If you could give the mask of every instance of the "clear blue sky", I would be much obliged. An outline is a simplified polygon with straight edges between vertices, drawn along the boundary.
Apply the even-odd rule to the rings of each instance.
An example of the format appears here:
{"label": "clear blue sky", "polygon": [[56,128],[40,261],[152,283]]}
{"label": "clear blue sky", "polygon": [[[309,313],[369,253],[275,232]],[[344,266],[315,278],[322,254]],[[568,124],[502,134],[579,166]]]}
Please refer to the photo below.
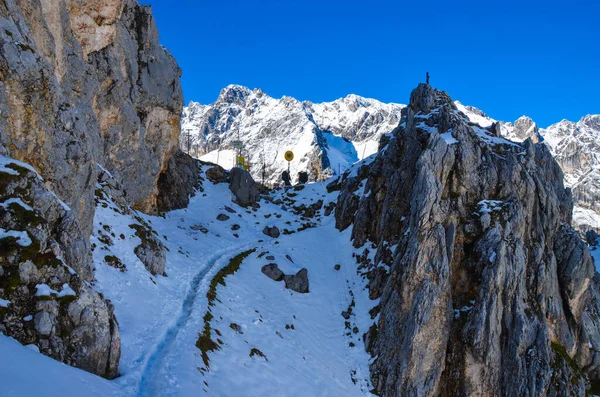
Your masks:
{"label": "clear blue sky", "polygon": [[526,113],[544,127],[565,118],[576,121],[587,113],[600,113],[600,2],[596,0],[543,1],[378,1],[282,0],[278,1],[196,0],[140,0],[152,5],[163,45],[171,50],[183,70],[182,82],[186,102],[214,103],[221,88],[229,84],[242,84],[252,88],[259,87],[273,97],[289,95],[302,100],[329,101],[352,93],[389,102],[408,103],[410,91],[430,72],[432,85],[448,92],[453,99],[478,107],[494,118],[511,121]]}

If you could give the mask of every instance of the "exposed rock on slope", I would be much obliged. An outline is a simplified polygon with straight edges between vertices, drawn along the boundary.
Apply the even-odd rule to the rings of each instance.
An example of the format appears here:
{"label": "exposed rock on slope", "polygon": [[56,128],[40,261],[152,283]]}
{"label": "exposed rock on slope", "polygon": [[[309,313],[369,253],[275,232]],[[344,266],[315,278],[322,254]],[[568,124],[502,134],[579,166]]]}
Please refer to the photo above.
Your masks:
{"label": "exposed rock on slope", "polygon": [[[22,179],[0,184],[0,196],[11,200],[20,198],[33,209],[19,212],[30,220],[20,219],[5,208],[3,221],[15,232],[0,235],[0,244],[11,246],[3,261],[13,270],[2,272],[4,299],[13,299],[6,310],[0,310],[0,323],[7,324],[2,331],[25,343],[35,343],[42,352],[67,363],[107,377],[118,375],[119,340],[117,326],[111,307],[88,285],[93,279],[89,241],[93,226],[96,184],[100,181],[99,194],[106,188],[122,209],[132,207],[148,212],[164,211],[185,206],[199,183],[195,161],[178,150],[179,121],[182,105],[180,70],[170,54],[159,44],[157,30],[149,7],[139,5],[136,0],[80,1],[5,0],[0,3],[0,154],[28,163],[44,178],[45,184],[28,175],[21,174]],[[136,252],[151,273],[164,274],[165,248],[141,223],[139,233],[149,233]],[[36,315],[34,322],[26,323],[13,317],[26,311]],[[31,245],[14,243],[24,232],[30,233]],[[47,285],[41,289],[49,293],[36,299],[36,284]],[[62,209],[54,193],[73,210]],[[111,181],[97,172],[107,167]],[[20,206],[10,203],[11,212]],[[70,274],[67,265],[77,273]]]}
{"label": "exposed rock on slope", "polygon": [[563,173],[545,145],[536,145],[530,140],[518,145],[493,134],[499,129],[493,126],[488,130],[469,122],[446,94],[423,84],[411,93],[410,105],[403,111],[403,118],[388,144],[370,165],[365,165],[345,178],[336,209],[336,222],[340,230],[354,223],[352,237],[355,247],[376,248],[375,263],[371,263],[367,254],[357,258],[368,271],[372,299],[380,298],[377,322],[365,336],[368,350],[375,358],[371,367],[372,381],[379,395],[429,396],[440,395],[584,395],[588,378],[597,379],[600,341],[597,300],[598,288],[589,251],[570,227],[572,204],[570,191],[563,188]]}
{"label": "exposed rock on slope", "polygon": [[[265,182],[281,182],[281,173],[288,168],[283,156],[286,150],[291,150],[296,154],[291,166],[291,174],[294,179],[299,171],[308,171],[311,180],[324,180],[333,174],[346,169],[357,160],[375,152],[381,135],[390,132],[398,123],[402,104],[384,104],[378,101],[353,95],[328,103],[316,104],[309,102],[302,102],[290,97],[272,98],[259,89],[251,90],[243,86],[231,85],[222,90],[217,101],[209,106],[192,102],[183,110],[181,148],[197,156],[219,149],[232,149],[234,140],[241,140],[245,145],[244,153],[251,166],[251,173],[256,180],[262,181],[263,173],[262,165],[265,164]],[[221,155],[219,164],[228,168],[232,166]],[[212,156],[210,161],[216,162],[216,156]]]}
{"label": "exposed rock on slope", "polygon": [[8,303],[0,306],[0,331],[24,344],[33,344],[43,353],[66,363],[108,378],[114,378],[119,374],[120,336],[112,305],[90,287],[88,281],[92,276],[91,256],[86,244],[87,238],[80,229],[74,214],[49,191],[40,177],[25,164],[15,162],[0,155],[0,299]]}
{"label": "exposed rock on slope", "polygon": [[167,169],[168,161],[178,148],[179,118],[182,107],[182,95],[179,81],[180,71],[170,54],[159,45],[157,32],[149,7],[141,6],[134,0],[44,2],[8,0],[0,4],[0,106],[3,116],[0,122],[0,153],[30,163],[40,172],[54,192],[73,208],[86,234],[91,233],[94,188],[96,177],[96,162],[105,165],[127,188],[127,199],[130,204],[145,211],[156,211],[158,177]]}

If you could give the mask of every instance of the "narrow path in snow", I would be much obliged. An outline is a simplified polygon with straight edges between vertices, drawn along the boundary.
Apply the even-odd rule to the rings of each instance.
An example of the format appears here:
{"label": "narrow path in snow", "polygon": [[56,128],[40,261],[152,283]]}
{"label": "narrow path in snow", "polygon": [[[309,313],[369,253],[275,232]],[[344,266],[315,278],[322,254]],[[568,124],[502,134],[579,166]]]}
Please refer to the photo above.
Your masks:
{"label": "narrow path in snow", "polygon": [[185,326],[194,308],[194,304],[198,295],[207,292],[200,288],[203,285],[208,285],[211,283],[201,283],[208,276],[212,276],[211,271],[224,258],[230,258],[247,249],[247,247],[237,247],[217,254],[210,258],[208,262],[202,269],[193,279],[191,283],[187,294],[178,317],[167,329],[163,335],[155,345],[148,357],[144,365],[138,388],[138,397],[160,396],[160,376],[157,375],[165,356],[178,334],[179,330]]}

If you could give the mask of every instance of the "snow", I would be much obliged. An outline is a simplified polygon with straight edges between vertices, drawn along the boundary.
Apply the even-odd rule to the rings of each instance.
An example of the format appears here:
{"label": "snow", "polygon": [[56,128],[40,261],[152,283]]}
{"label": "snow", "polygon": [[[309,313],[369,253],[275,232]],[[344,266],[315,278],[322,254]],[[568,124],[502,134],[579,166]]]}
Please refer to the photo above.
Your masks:
{"label": "snow", "polygon": [[0,360],[0,379],[2,383],[0,395],[9,397],[26,396],[60,397],[73,396],[95,396],[118,397],[123,395],[115,382],[111,382],[79,369],[73,368],[38,353],[27,347],[21,345],[13,339],[0,334],[0,351],[3,357],[8,359]]}
{"label": "snow", "polygon": [[76,294],[72,288],[68,284],[64,283],[62,287],[62,291],[58,292],[49,287],[47,284],[36,284],[36,296],[44,296],[57,295],[60,299],[60,297],[71,296],[76,296]]}
{"label": "snow", "polygon": [[31,171],[35,174],[41,179],[41,177],[34,168],[30,165],[26,163],[7,157],[0,155],[0,172],[7,173],[13,175],[19,175],[19,172],[7,166],[13,164],[25,168]]}
{"label": "snow", "polygon": [[10,303],[10,301],[6,300],[0,298],[0,307],[7,308]]}
{"label": "snow", "polygon": [[353,143],[339,136],[337,136],[331,133],[323,133],[324,136],[327,142],[327,155],[329,159],[331,168],[338,174],[341,175],[351,165],[359,161],[358,153]]}
{"label": "snow", "polygon": [[32,244],[32,242],[27,232],[26,231],[22,231],[6,230],[2,228],[0,228],[0,239],[1,239],[9,237],[13,237],[17,239],[17,243],[21,246],[26,247]]}
{"label": "snow", "polygon": [[592,209],[582,207],[575,205],[573,208],[573,224],[579,226],[584,226],[588,228],[600,229],[600,215]]}
{"label": "snow", "polygon": [[[357,274],[349,230],[342,234],[334,228],[334,216],[313,218],[319,227],[298,231],[305,222],[300,217],[272,203],[263,201],[257,212],[234,205],[227,183],[215,185],[205,180],[204,191],[192,198],[188,208],[167,213],[163,219],[134,212],[130,215],[115,211],[116,204],[108,199],[106,207],[97,205],[91,242],[96,245],[93,254],[96,281],[91,285],[113,303],[119,324],[122,351],[119,378],[109,381],[65,365],[32,351],[8,338],[0,337],[0,353],[14,358],[14,364],[0,364],[0,379],[10,395],[62,395],[143,396],[242,395],[246,396],[281,395],[283,389],[286,395],[369,395],[370,386],[368,365],[370,358],[365,351],[362,336],[373,322],[368,312],[378,302],[369,300],[365,280]],[[206,293],[213,277],[234,255],[251,248],[257,248],[256,252],[245,260],[236,274],[226,278],[226,286],[219,285],[217,292],[219,300],[211,309],[214,316],[211,326],[221,331],[223,344],[220,350],[210,353],[210,371],[199,371],[204,365],[195,343],[202,328],[207,307]],[[140,222],[140,218],[152,227],[169,250],[167,254],[166,277],[150,275],[134,253],[135,248],[141,241],[129,225]],[[268,250],[285,273],[292,274],[304,266],[309,271],[310,293],[303,295],[291,291],[260,273],[261,266],[269,262],[258,254]],[[305,185],[302,190],[283,190],[273,193],[275,198],[293,200],[288,208],[301,204],[310,205],[321,199],[326,204],[337,199],[337,193],[327,193],[326,182]],[[75,293],[67,283],[58,291],[45,284],[37,284],[37,296],[66,296]],[[347,331],[341,312],[347,309],[353,299],[355,304],[350,322],[361,330],[357,335]],[[276,240],[266,237],[261,231],[267,225],[291,230],[294,234],[282,235]],[[108,255],[117,256],[127,268],[124,272],[107,265],[103,258]],[[252,347],[260,349],[269,361],[248,355]],[[245,334],[238,335],[228,326],[233,322],[239,324]],[[221,211],[231,216],[225,223],[215,219]],[[112,244],[102,243],[99,239],[101,232],[112,240]],[[223,209],[226,204],[237,212],[231,215]],[[285,324],[294,324],[294,330],[286,329]],[[342,264],[339,271],[334,270],[334,264]],[[233,224],[239,224],[239,230],[232,231]],[[34,318],[29,314],[24,321],[30,321]],[[343,146],[335,146],[343,154]],[[339,248],[332,252],[332,244]]]}
{"label": "snow", "polygon": [[483,200],[479,202],[478,203],[479,209],[479,213],[483,215],[483,214],[490,213],[494,211],[498,211],[501,210],[504,203],[503,201],[495,200]]}
{"label": "snow", "polygon": [[439,135],[448,145],[454,144],[459,142],[457,139],[452,136],[452,129],[451,129],[446,132]]}
{"label": "snow", "polygon": [[229,170],[235,166],[236,158],[236,154],[234,150],[225,149],[227,150],[215,150],[208,153],[198,158],[203,161],[208,162],[219,165],[225,169]]}
{"label": "snow", "polygon": [[459,111],[463,112],[468,118],[472,122],[477,124],[482,127],[488,127],[492,125],[495,121],[476,109],[472,108],[468,108],[458,101],[455,101],[454,103]]}
{"label": "snow", "polygon": [[36,287],[36,295],[34,296],[49,296],[52,294],[58,294],[57,292],[52,289],[46,284],[37,284]]}
{"label": "snow", "polygon": [[27,316],[23,318],[23,320],[28,322],[33,320],[33,316],[31,315],[27,315]]}
{"label": "snow", "polygon": [[4,209],[8,209],[11,203],[12,204],[16,204],[28,211],[34,211],[32,210],[34,209],[25,203],[19,198],[11,198],[1,203],[0,202],[0,207],[3,207]]}

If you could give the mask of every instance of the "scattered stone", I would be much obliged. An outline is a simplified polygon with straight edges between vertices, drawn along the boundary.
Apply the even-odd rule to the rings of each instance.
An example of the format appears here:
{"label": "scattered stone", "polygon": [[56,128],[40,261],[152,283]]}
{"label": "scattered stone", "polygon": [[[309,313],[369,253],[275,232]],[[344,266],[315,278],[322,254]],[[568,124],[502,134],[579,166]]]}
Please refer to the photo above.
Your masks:
{"label": "scattered stone", "polygon": [[227,212],[232,213],[236,213],[236,211],[230,207],[228,206],[224,206],[224,208]]}
{"label": "scattered stone", "polygon": [[206,171],[206,175],[209,180],[214,183],[223,183],[228,181],[228,177],[227,173],[222,167],[217,165],[217,166],[210,168]]}
{"label": "scattered stone", "polygon": [[238,224],[234,224],[231,226],[231,230],[235,231],[239,230],[241,226]]}
{"label": "scattered stone", "polygon": [[335,270],[338,271],[341,269],[341,265],[340,264],[336,264],[334,267]]}
{"label": "scattered stone", "polygon": [[230,219],[230,217],[228,215],[224,214],[220,213],[222,214],[220,214],[215,218],[220,221],[225,221]]}
{"label": "scattered stone", "polygon": [[285,276],[283,272],[279,269],[277,264],[273,263],[265,265],[261,268],[261,272],[270,278],[275,281],[279,281],[283,280]]}
{"label": "scattered stone", "polygon": [[263,230],[263,232],[264,234],[273,238],[277,238],[280,236],[280,232],[278,228],[275,226],[266,226]]}
{"label": "scattered stone", "polygon": [[344,319],[348,320],[350,317],[350,313],[347,311],[342,311],[342,313],[341,314]]}
{"label": "scattered stone", "polygon": [[242,327],[239,325],[235,323],[231,323],[230,326],[230,328],[239,334],[243,334]]}
{"label": "scattered stone", "polygon": [[296,275],[285,275],[284,278],[285,283],[285,287],[299,293],[308,293],[309,291],[308,272],[306,268],[302,268]]}
{"label": "scattered stone", "polygon": [[117,269],[122,272],[126,272],[126,267],[118,257],[112,255],[108,255],[104,257],[104,259],[105,263],[110,266]]}
{"label": "scattered stone", "polygon": [[275,257],[272,255],[268,255],[270,256],[266,256],[265,259],[270,260],[275,260]]}

